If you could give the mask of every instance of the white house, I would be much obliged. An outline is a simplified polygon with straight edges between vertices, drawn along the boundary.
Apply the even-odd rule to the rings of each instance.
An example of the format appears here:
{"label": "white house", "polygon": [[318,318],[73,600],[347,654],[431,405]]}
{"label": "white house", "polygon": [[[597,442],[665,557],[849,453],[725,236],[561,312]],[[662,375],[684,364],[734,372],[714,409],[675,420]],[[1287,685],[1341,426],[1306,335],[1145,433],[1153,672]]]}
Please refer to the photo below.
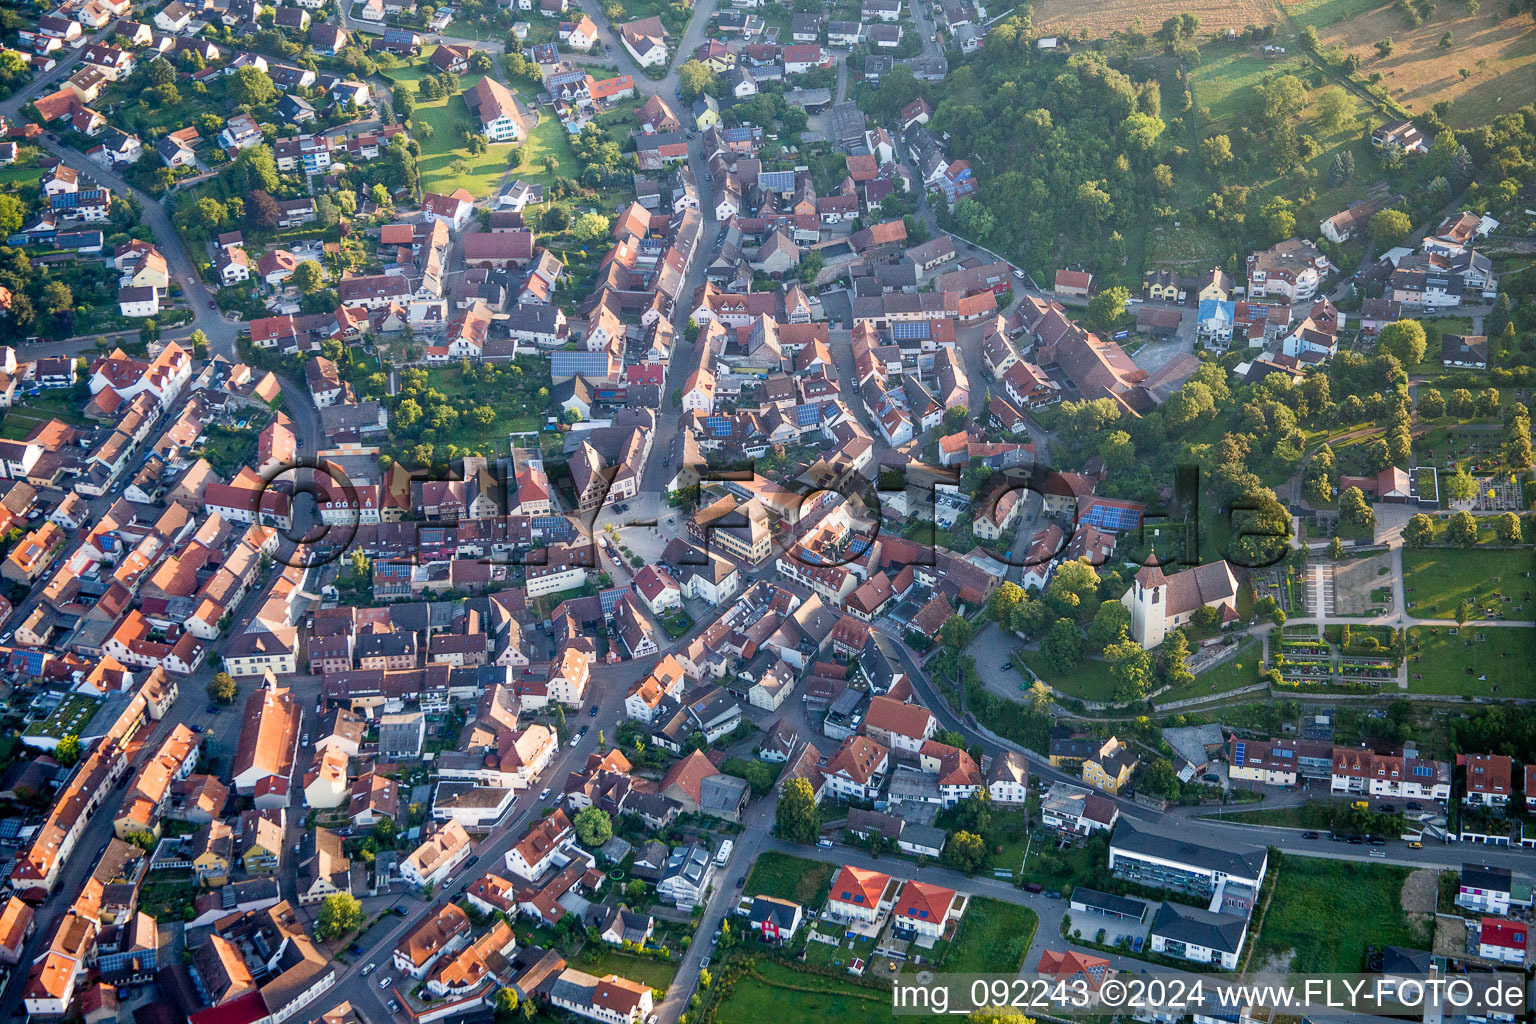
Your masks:
{"label": "white house", "polygon": [[399,869],[402,879],[415,886],[425,888],[441,884],[470,854],[472,841],[459,821],[451,820],[426,838],[410,855],[400,862]]}
{"label": "white house", "polygon": [[831,883],[826,909],[833,917],[875,924],[894,902],[894,893],[890,875],[845,864]]}
{"label": "white house", "polygon": [[1247,919],[1237,914],[1213,912],[1185,905],[1163,902],[1155,916],[1150,934],[1152,951],[1174,958],[1217,965],[1228,970],[1235,970],[1246,939]]}

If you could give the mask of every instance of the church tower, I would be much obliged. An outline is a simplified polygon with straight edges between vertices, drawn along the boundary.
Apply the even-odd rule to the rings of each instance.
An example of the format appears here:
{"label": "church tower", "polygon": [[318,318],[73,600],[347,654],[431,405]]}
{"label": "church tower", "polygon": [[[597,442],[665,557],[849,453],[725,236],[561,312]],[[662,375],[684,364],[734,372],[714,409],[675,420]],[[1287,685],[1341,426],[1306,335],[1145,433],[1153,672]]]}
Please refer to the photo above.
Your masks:
{"label": "church tower", "polygon": [[1168,585],[1166,578],[1155,562],[1155,555],[1149,552],[1148,561],[1136,575],[1132,587],[1122,599],[1130,614],[1131,634],[1143,648],[1150,650],[1163,642],[1166,633]]}

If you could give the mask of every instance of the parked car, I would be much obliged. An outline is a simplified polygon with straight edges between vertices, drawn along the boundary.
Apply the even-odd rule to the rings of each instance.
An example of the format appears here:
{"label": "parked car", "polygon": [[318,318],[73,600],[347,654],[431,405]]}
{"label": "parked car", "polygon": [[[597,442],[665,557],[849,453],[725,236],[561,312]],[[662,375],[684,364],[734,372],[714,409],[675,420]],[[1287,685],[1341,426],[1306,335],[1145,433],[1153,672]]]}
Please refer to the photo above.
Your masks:
{"label": "parked car", "polygon": [[392,976],[385,976],[378,984],[379,989],[388,989],[392,981]]}
{"label": "parked car", "polygon": [[1319,838],[1318,833],[1311,831],[1307,831],[1302,834],[1302,838],[1308,840],[1314,840]]}
{"label": "parked car", "polygon": [[551,791],[549,788],[544,788],[539,795],[539,799],[541,802],[546,800],[549,798]]}
{"label": "parked car", "polygon": [[388,1001],[387,1006],[391,1013],[399,1013],[401,1008],[399,1003],[396,1000],[392,999]]}

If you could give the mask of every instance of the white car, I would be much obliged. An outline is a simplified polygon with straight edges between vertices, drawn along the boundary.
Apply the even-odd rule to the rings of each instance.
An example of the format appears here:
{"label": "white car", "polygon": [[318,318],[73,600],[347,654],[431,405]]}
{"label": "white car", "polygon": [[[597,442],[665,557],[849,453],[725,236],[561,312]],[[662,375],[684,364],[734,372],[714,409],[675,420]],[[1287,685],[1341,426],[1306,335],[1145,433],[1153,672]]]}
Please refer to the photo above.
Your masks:
{"label": "white car", "polygon": [[579,734],[572,736],[569,745],[572,749],[577,746],[581,738]]}
{"label": "white car", "polygon": [[392,976],[387,976],[378,983],[379,989],[387,989],[390,987],[392,980]]}
{"label": "white car", "polygon": [[377,965],[376,963],[369,963],[361,970],[361,976],[365,977],[372,973],[376,969]]}
{"label": "white car", "polygon": [[549,799],[551,792],[550,788],[545,788],[540,792],[539,799],[541,802]]}

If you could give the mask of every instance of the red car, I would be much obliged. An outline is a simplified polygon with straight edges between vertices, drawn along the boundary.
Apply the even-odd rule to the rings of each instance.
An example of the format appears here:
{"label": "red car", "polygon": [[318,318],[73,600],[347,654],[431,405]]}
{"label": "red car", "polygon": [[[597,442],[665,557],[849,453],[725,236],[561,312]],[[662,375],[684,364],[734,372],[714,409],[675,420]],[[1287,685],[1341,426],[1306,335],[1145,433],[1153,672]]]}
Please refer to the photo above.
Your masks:
{"label": "red car", "polygon": [[218,308],[216,301],[210,300],[208,305],[210,309],[216,310]]}

